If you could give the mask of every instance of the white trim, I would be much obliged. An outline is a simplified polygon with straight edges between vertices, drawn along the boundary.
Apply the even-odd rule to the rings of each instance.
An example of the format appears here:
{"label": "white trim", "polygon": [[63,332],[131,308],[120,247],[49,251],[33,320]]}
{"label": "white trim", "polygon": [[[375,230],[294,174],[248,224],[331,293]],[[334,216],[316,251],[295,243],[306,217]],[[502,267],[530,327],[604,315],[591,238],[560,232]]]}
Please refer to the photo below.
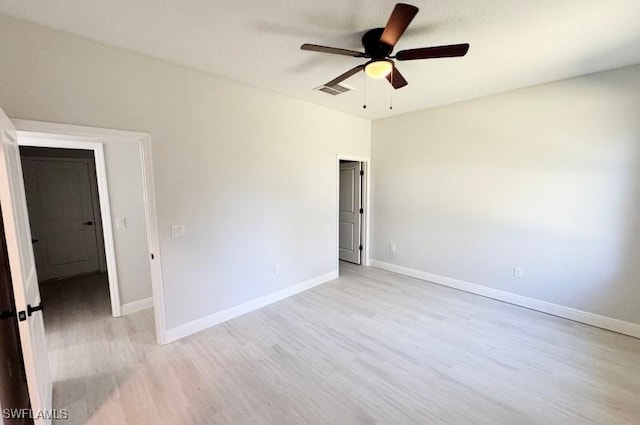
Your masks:
{"label": "white trim", "polygon": [[365,177],[364,200],[364,238],[363,251],[361,254],[361,266],[370,266],[369,253],[370,229],[371,195],[371,162],[370,157],[357,156],[346,154],[337,154],[336,165],[336,270],[339,270],[339,206],[340,184],[340,161],[356,161],[364,164]]}
{"label": "white trim", "polygon": [[638,338],[640,338],[640,324],[628,322],[556,304],[527,297],[473,283],[434,274],[372,259],[370,262],[371,266],[388,271],[393,272],[478,295],[534,310],[589,325]]}
{"label": "white trim", "polygon": [[30,132],[18,131],[18,144],[21,146],[89,150],[93,151],[94,157],[98,190],[100,202],[100,212],[102,224],[105,257],[106,257],[108,279],[110,296],[113,316],[118,317],[122,316],[120,300],[119,286],[112,225],[110,203],[105,162],[103,144],[98,142],[80,141],[32,137]]}
{"label": "white trim", "polygon": [[279,301],[335,279],[338,278],[338,271],[333,271],[275,292],[249,301],[179,326],[167,330],[166,337],[168,342],[172,342],[211,327]]}
{"label": "white trim", "polygon": [[149,249],[154,258],[150,260],[152,279],[153,303],[156,327],[157,341],[160,344],[165,344],[169,342],[166,337],[167,328],[166,323],[162,269],[156,202],[151,143],[151,136],[147,134],[140,139],[140,151],[142,160],[143,184],[143,192],[145,204],[145,211]]}
{"label": "white trim", "polygon": [[123,315],[127,315],[148,309],[153,307],[153,297],[143,299],[122,305],[122,311],[121,309]]}
{"label": "white trim", "polygon": [[119,139],[124,141],[129,140],[139,140],[150,135],[147,133],[111,129],[65,124],[52,123],[48,122],[17,119],[11,118],[12,123],[15,125],[18,133],[23,132],[28,132],[34,137],[42,137],[66,140],[73,139],[70,141],[93,141],[97,138]]}
{"label": "white trim", "polygon": [[46,137],[48,139],[62,140],[85,150],[86,143],[94,143],[104,139],[138,143],[140,147],[143,179],[143,191],[149,249],[155,259],[150,261],[156,334],[157,342],[161,344],[167,343],[166,336],[166,325],[164,295],[159,239],[154,180],[152,170],[151,147],[151,136],[145,133],[81,126],[14,119],[12,121],[18,130],[18,135],[28,136],[38,138]]}

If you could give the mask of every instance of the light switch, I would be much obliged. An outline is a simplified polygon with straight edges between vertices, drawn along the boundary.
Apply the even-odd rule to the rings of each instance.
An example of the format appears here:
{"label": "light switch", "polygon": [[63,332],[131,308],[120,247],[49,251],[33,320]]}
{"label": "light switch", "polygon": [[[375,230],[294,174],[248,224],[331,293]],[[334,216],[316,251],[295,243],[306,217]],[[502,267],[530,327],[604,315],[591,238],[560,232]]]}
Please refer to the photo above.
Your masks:
{"label": "light switch", "polygon": [[186,230],[185,225],[172,225],[171,228],[171,237],[174,238],[181,238],[185,236],[186,232]]}
{"label": "light switch", "polygon": [[513,272],[513,276],[516,278],[522,278],[524,274],[524,272],[523,268],[519,267],[514,267]]}
{"label": "light switch", "polygon": [[116,221],[116,228],[125,228],[127,227],[126,218],[117,218]]}

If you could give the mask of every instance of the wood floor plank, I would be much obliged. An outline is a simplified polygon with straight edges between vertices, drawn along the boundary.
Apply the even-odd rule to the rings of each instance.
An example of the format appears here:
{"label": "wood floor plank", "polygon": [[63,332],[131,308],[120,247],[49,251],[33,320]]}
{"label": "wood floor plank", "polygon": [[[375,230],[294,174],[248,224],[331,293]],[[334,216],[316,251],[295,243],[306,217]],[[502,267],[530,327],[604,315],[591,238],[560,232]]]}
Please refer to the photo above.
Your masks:
{"label": "wood floor plank", "polygon": [[42,285],[46,306],[45,320],[54,382],[54,407],[69,409],[70,419],[60,424],[301,424],[568,425],[636,425],[640,423],[640,340],[377,269],[342,264],[341,278],[166,346],[155,345],[152,310],[116,319],[111,317],[106,278],[100,274]]}

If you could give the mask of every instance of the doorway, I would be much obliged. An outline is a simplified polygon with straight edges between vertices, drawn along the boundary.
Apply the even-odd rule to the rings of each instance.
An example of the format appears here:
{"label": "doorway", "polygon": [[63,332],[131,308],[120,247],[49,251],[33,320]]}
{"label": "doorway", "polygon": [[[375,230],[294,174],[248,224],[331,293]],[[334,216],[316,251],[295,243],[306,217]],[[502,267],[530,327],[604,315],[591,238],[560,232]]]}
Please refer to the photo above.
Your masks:
{"label": "doorway", "polygon": [[368,256],[367,219],[369,210],[368,205],[368,160],[357,158],[338,156],[338,261],[362,266],[366,265]]}
{"label": "doorway", "polygon": [[[44,315],[46,332],[62,327],[57,325],[63,316],[69,324],[83,306],[91,306],[95,317],[115,316],[110,310],[112,303],[106,264],[100,197],[98,190],[94,152],[90,150],[43,147],[21,146],[20,153],[32,244],[42,301],[48,308]],[[67,307],[67,315],[62,310]]]}
{"label": "doorway", "polygon": [[101,280],[107,283],[112,317],[120,317],[122,313],[114,240],[111,224],[111,214],[103,148],[103,144],[89,142],[73,143],[51,138],[40,138],[28,136],[19,136],[20,152],[35,262],[40,282],[67,278],[94,273],[102,273]]}
{"label": "doorway", "polygon": [[92,151],[21,146],[20,151],[34,253],[39,282],[75,277],[79,275],[106,272],[106,263],[102,224],[100,214],[100,201],[97,184],[94,155]]}
{"label": "doorway", "polygon": [[[21,147],[55,148],[76,151],[89,151],[93,154],[98,191],[99,213],[94,225],[102,224],[102,232],[96,231],[99,238],[102,233],[107,274],[109,296],[111,300],[111,316],[118,317],[153,307],[156,341],[161,344],[166,343],[166,327],[158,228],[156,211],[150,135],[145,133],[23,120],[13,120],[17,129],[18,141]],[[145,287],[150,282],[150,293]]]}

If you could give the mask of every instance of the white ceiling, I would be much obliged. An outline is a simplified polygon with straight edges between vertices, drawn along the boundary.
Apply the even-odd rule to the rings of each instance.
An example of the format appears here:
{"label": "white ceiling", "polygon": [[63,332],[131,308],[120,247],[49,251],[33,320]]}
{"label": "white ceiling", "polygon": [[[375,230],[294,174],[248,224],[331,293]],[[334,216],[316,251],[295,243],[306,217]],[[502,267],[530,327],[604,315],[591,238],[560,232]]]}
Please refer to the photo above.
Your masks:
{"label": "white ceiling", "polygon": [[421,9],[395,50],[467,42],[472,46],[465,58],[428,60],[399,63],[399,68],[409,82],[408,86],[393,93],[393,110],[389,111],[390,89],[386,80],[367,80],[366,94],[368,107],[363,110],[364,74],[360,73],[344,82],[356,90],[335,97],[311,90],[363,61],[355,58],[302,51],[298,47],[305,42],[361,50],[360,37],[367,29],[384,26],[396,2],[375,0],[54,0],[0,1],[0,13],[38,23],[108,44],[121,47],[360,116],[374,119],[593,72],[640,63],[640,0],[408,0]]}

